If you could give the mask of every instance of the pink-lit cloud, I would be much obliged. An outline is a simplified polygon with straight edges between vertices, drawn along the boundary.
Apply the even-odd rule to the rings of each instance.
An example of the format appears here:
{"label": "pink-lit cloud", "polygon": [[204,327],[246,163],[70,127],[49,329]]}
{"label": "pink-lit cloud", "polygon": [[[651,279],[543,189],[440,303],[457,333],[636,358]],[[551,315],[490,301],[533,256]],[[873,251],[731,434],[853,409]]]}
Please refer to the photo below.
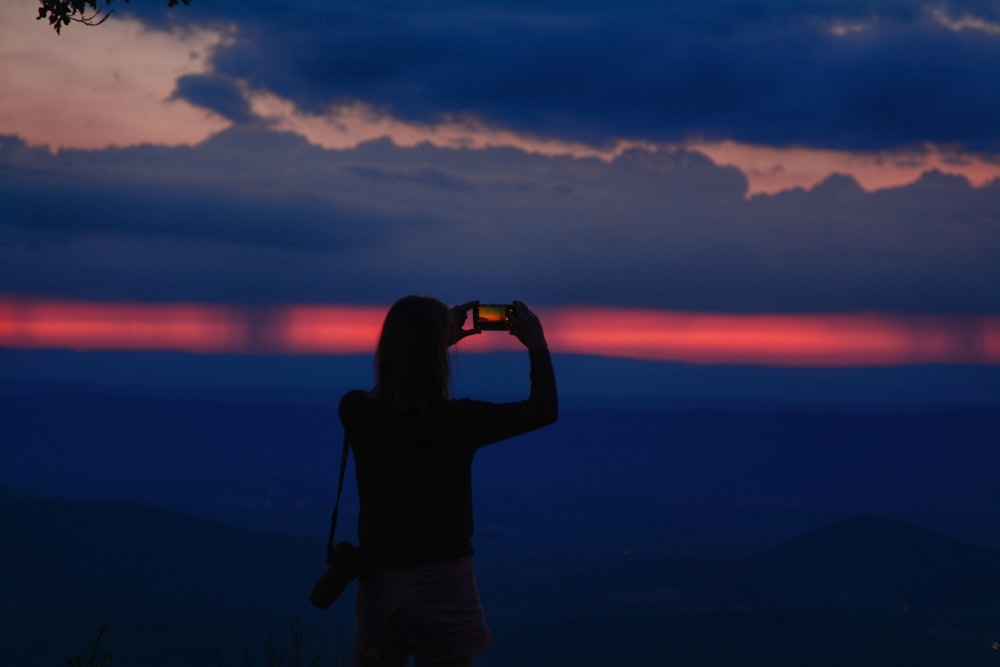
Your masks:
{"label": "pink-lit cloud", "polygon": [[63,148],[97,149],[145,144],[176,145],[195,144],[230,125],[225,119],[181,100],[170,99],[178,77],[207,71],[211,51],[229,37],[217,30],[203,28],[156,32],[146,29],[140,22],[113,16],[97,30],[66,30],[59,36],[43,21],[35,21],[37,2],[3,2],[0,9],[0,134],[15,134],[34,145],[48,145],[53,151]]}
{"label": "pink-lit cloud", "polygon": [[811,188],[834,173],[851,175],[864,189],[869,191],[901,186],[914,182],[926,171],[935,170],[965,177],[975,186],[980,187],[1000,177],[1000,162],[927,144],[918,150],[879,151],[862,152],[811,148],[802,146],[780,147],[753,145],[732,141],[691,141],[680,144],[665,144],[639,140],[622,139],[608,146],[597,146],[529,135],[492,127],[474,118],[446,119],[432,124],[405,122],[364,104],[356,102],[331,108],[324,114],[302,112],[291,103],[272,94],[256,93],[251,96],[253,110],[281,130],[293,132],[324,148],[340,150],[352,149],[365,142],[385,138],[402,147],[414,147],[424,143],[443,148],[481,149],[507,147],[538,155],[613,160],[629,150],[642,149],[651,151],[683,149],[702,152],[719,165],[737,167],[748,179],[748,195],[771,194],[798,187]]}
{"label": "pink-lit cloud", "polygon": [[957,15],[943,7],[936,7],[930,10],[931,15],[936,22],[954,32],[959,32],[967,30],[981,33],[995,37],[1000,37],[1000,22],[991,21],[966,10]]}
{"label": "pink-lit cloud", "polygon": [[[756,315],[697,313],[603,307],[539,307],[551,348],[560,353],[704,364],[753,364],[783,366],[873,366],[934,363],[1000,364],[1000,317],[878,314],[778,314]],[[67,348],[79,350],[176,350],[199,353],[368,354],[374,350],[386,306],[298,305],[253,308],[205,304],[122,304],[34,300],[10,298],[0,300],[0,346],[15,348]],[[518,349],[518,343],[508,334],[487,332],[461,342],[463,353],[485,353]]]}
{"label": "pink-lit cloud", "polygon": [[871,191],[903,186],[915,181],[925,172],[933,170],[965,177],[973,186],[981,187],[1000,177],[1000,163],[979,156],[952,151],[946,148],[928,144],[917,150],[853,152],[803,147],[788,147],[780,148],[742,144],[732,141],[715,142],[691,142],[684,147],[705,154],[720,166],[734,166],[745,174],[749,183],[749,194],[771,194],[797,187],[811,188],[834,173],[850,175],[866,190]]}

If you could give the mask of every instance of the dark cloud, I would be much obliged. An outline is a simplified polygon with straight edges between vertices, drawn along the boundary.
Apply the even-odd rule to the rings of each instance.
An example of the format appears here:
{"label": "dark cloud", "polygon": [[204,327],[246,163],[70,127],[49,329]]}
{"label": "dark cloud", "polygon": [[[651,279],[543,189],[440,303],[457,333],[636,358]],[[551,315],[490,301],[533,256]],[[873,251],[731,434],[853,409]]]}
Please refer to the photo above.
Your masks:
{"label": "dark cloud", "polygon": [[243,126],[194,148],[66,151],[54,156],[11,139],[0,141],[0,203],[0,283],[5,291],[89,298],[167,300],[389,302],[404,293],[425,292],[448,300],[521,298],[536,303],[591,303],[737,312],[858,311],[1000,312],[1000,182],[977,189],[961,178],[931,172],[910,186],[868,193],[847,176],[833,176],[815,188],[746,199],[747,179],[737,169],[718,167],[700,153],[630,151],[611,163],[595,159],[549,158],[506,149],[482,151],[395,147],[383,140],[346,151],[324,151],[290,135]]}
{"label": "dark cloud", "polygon": [[247,123],[254,118],[248,102],[236,81],[228,77],[216,74],[193,74],[180,77],[171,99],[181,99],[219,114],[235,123]]}
{"label": "dark cloud", "polygon": [[[42,238],[50,237],[64,243],[83,237],[141,237],[153,245],[184,239],[201,242],[298,251],[321,250],[377,243],[380,236],[395,226],[393,222],[368,213],[349,211],[325,202],[319,219],[316,201],[279,200],[262,197],[243,200],[236,197],[220,198],[214,191],[164,186],[148,182],[141,190],[101,191],[61,184],[55,198],[38,189],[0,187],[5,209],[1,224],[5,230],[16,227]],[[284,223],[294,219],[294,226]]]}
{"label": "dark cloud", "polygon": [[355,166],[349,168],[354,174],[377,183],[386,184],[396,181],[407,181],[435,187],[445,190],[471,190],[474,186],[470,181],[460,176],[437,169],[429,168],[405,169],[404,170],[369,166]]}
{"label": "dark cloud", "polygon": [[[782,145],[797,143],[835,148],[868,149],[938,142],[983,152],[1000,152],[1000,35],[974,29],[952,30],[933,17],[936,8],[955,20],[970,12],[1000,25],[1000,10],[995,3],[965,2],[931,6],[915,2],[778,2],[774,0],[647,2],[394,3],[303,1],[279,8],[264,1],[221,2],[169,12],[172,21],[237,21],[236,41],[218,51],[214,60],[217,73],[284,96],[306,111],[321,111],[332,103],[358,99],[410,120],[433,120],[444,114],[473,114],[499,124],[528,132],[601,142],[629,136],[674,141],[695,136]],[[190,83],[213,84],[188,98],[229,114],[225,86],[199,79]]]}

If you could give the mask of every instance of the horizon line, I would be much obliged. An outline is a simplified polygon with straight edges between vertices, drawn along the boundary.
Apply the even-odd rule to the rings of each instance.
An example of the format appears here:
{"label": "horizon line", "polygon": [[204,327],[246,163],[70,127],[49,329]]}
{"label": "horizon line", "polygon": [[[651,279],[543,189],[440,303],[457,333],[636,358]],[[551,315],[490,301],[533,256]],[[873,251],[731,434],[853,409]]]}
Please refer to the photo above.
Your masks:
{"label": "horizon line", "polygon": [[[703,364],[752,364],[772,366],[887,366],[932,363],[1000,365],[1000,315],[915,314],[868,311],[849,313],[719,313],[611,306],[553,305],[537,307],[552,352],[628,359]],[[350,355],[373,353],[388,305],[314,304],[243,305],[187,301],[171,303],[91,301],[0,295],[0,347],[23,349],[69,349],[79,351],[178,351],[202,354]],[[458,346],[462,353],[484,354],[522,349],[511,336],[489,332],[464,339]]]}

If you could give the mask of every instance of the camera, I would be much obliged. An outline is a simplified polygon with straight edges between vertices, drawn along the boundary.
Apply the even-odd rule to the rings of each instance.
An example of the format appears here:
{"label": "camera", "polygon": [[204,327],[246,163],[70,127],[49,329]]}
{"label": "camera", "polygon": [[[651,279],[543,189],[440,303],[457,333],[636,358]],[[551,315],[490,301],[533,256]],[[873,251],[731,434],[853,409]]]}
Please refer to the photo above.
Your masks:
{"label": "camera", "polygon": [[513,306],[509,304],[481,304],[473,308],[473,319],[476,329],[481,330],[509,330],[511,327],[509,316],[513,313]]}
{"label": "camera", "polygon": [[328,609],[341,594],[350,582],[359,575],[361,568],[360,555],[356,546],[348,542],[341,542],[329,552],[327,561],[328,567],[315,583],[310,591],[309,600],[315,606],[321,609]]}

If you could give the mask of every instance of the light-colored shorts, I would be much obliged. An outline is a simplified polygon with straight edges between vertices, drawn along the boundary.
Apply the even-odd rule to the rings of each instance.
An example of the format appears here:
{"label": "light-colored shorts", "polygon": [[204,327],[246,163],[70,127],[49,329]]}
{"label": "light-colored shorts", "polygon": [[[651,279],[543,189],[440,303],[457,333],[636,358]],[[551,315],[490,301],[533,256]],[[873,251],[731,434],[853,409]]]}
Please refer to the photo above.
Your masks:
{"label": "light-colored shorts", "polygon": [[492,639],[480,601],[471,558],[463,558],[407,568],[379,567],[374,574],[358,584],[356,604],[357,637],[355,649],[361,665],[366,658],[376,661],[403,664],[411,654],[421,663],[449,660],[473,654],[491,645]]}

